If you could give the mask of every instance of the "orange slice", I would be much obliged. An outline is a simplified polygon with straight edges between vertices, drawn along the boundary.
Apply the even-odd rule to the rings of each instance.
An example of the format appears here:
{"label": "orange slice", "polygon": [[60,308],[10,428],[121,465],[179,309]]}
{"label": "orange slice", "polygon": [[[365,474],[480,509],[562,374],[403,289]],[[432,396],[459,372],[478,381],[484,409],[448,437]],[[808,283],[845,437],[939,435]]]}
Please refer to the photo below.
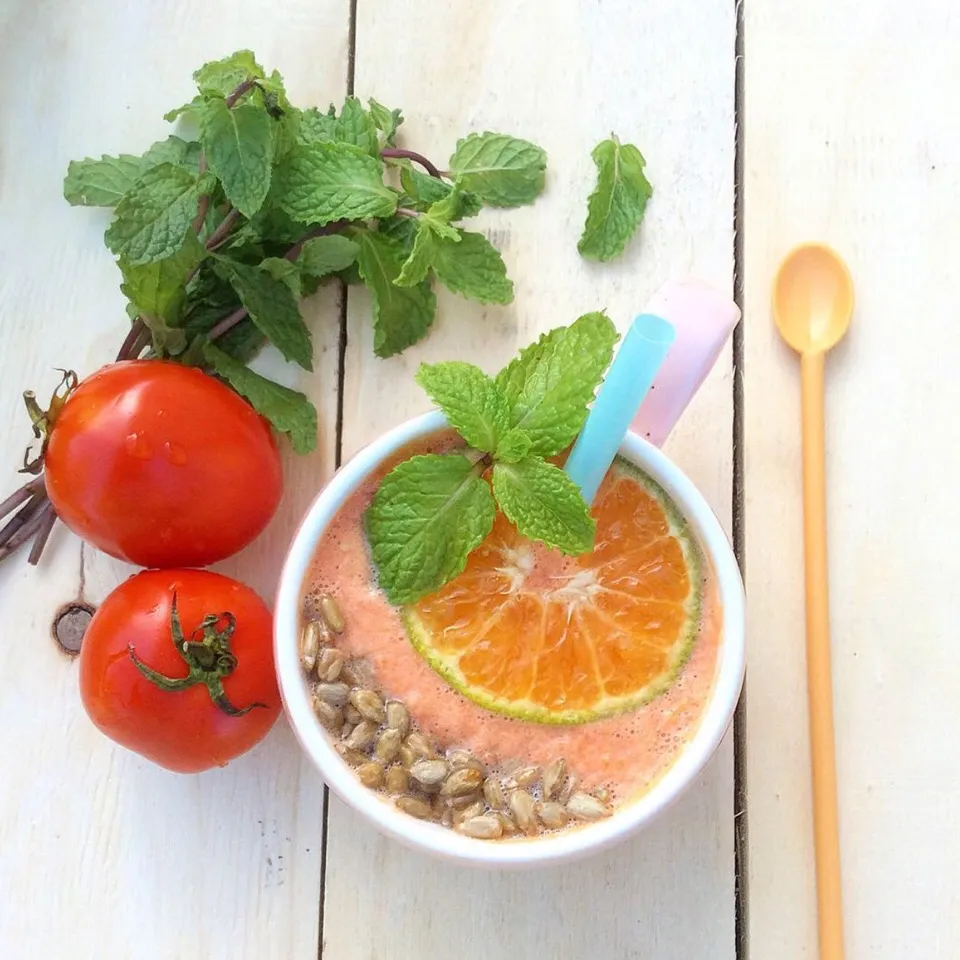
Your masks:
{"label": "orange slice", "polygon": [[540,723],[580,724],[636,708],[668,689],[688,657],[697,636],[701,597],[699,554],[688,526],[664,491],[649,478],[618,458],[601,487],[592,510],[598,525],[594,552],[570,558],[524,539],[501,514],[486,541],[472,554],[463,573],[440,590],[403,610],[408,635],[418,651],[453,687],[478,704],[497,713]]}

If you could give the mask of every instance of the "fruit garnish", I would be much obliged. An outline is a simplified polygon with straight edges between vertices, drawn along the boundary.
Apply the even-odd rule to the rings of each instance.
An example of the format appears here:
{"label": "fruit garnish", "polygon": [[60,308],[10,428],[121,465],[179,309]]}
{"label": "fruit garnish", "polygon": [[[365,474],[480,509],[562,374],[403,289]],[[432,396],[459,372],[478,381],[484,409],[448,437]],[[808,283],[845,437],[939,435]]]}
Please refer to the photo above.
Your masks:
{"label": "fruit garnish", "polygon": [[600,488],[593,510],[597,525],[594,551],[574,558],[531,544],[500,514],[489,537],[471,555],[464,572],[437,592],[402,610],[411,642],[432,667],[465,696],[492,712],[540,723],[580,724],[634,709],[666,690],[688,658],[697,635],[701,601],[700,557],[690,529],[662,489],[643,474],[619,459]]}

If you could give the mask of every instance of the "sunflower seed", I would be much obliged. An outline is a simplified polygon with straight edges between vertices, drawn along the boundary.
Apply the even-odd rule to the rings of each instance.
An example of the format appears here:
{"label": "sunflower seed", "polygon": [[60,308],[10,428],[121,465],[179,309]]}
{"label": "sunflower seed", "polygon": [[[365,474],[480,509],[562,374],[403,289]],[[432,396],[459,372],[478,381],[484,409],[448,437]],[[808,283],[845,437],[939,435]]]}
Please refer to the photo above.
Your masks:
{"label": "sunflower seed", "polygon": [[519,769],[506,780],[504,784],[508,789],[523,788],[527,788],[532,786],[536,783],[540,776],[540,768],[535,766],[527,766]]}
{"label": "sunflower seed", "polygon": [[468,767],[453,771],[446,779],[441,788],[441,796],[448,797],[461,797],[473,794],[481,787],[483,781],[482,774],[474,768]]}
{"label": "sunflower seed", "polygon": [[429,741],[424,735],[416,730],[408,735],[405,742],[410,748],[419,758],[431,760],[438,756]]}
{"label": "sunflower seed", "polygon": [[575,791],[578,784],[578,779],[575,775],[571,774],[566,780],[557,798],[560,802],[566,804]]}
{"label": "sunflower seed", "polygon": [[404,767],[409,769],[419,758],[411,748],[405,743],[400,746],[398,755],[400,760]]}
{"label": "sunflower seed", "polygon": [[[336,707],[344,707],[348,701],[350,690],[344,683],[319,683],[314,686],[313,690],[314,696]],[[346,720],[350,720],[349,715],[345,714]]]}
{"label": "sunflower seed", "polygon": [[442,760],[419,760],[410,767],[410,775],[424,787],[438,787],[446,777],[449,769],[447,763]]}
{"label": "sunflower seed", "polygon": [[537,833],[537,820],[535,812],[535,802],[532,796],[524,790],[518,789],[510,793],[508,803],[510,813],[520,829],[528,835],[533,835]]}
{"label": "sunflower seed", "polygon": [[609,803],[610,797],[610,791],[605,788],[601,788],[594,791],[594,796],[603,803]]}
{"label": "sunflower seed", "polygon": [[471,768],[477,770],[482,776],[486,772],[482,763],[468,751],[461,749],[456,749],[448,752],[447,757],[452,769],[457,770],[465,768]]}
{"label": "sunflower seed", "polygon": [[337,634],[341,634],[345,627],[345,623],[342,612],[338,603],[331,595],[326,593],[321,595],[320,600],[320,606],[324,619],[331,629]]}
{"label": "sunflower seed", "polygon": [[397,757],[401,744],[401,736],[398,730],[386,729],[378,738],[374,751],[375,756],[380,760],[386,763],[390,763]]}
{"label": "sunflower seed", "polygon": [[360,723],[363,719],[362,715],[353,704],[349,703],[344,707],[344,716],[346,721],[355,724]]}
{"label": "sunflower seed", "polygon": [[505,834],[512,835],[517,835],[520,831],[517,825],[511,817],[502,812],[497,812],[491,815],[496,817],[500,823]]}
{"label": "sunflower seed", "polygon": [[336,743],[335,748],[343,760],[350,765],[355,767],[368,762],[368,757],[360,751],[351,748],[342,743]]}
{"label": "sunflower seed", "polygon": [[344,662],[344,654],[335,648],[325,647],[319,651],[316,666],[316,674],[319,680],[330,683],[334,682],[339,678]]}
{"label": "sunflower seed", "polygon": [[357,725],[346,740],[347,746],[355,749],[364,750],[370,747],[373,743],[378,730],[378,725],[370,721],[363,721]]}
{"label": "sunflower seed", "polygon": [[365,672],[359,660],[346,660],[342,668],[340,679],[352,687],[358,687],[366,685]]}
{"label": "sunflower seed", "polygon": [[389,701],[385,707],[385,720],[388,728],[399,731],[401,739],[405,738],[408,734],[410,729],[410,722],[409,715],[404,705],[398,701]]}
{"label": "sunflower seed", "polygon": [[302,667],[307,674],[311,673],[315,666],[320,643],[320,633],[318,625],[315,621],[308,621],[302,629],[300,640],[300,659]]}
{"label": "sunflower seed", "polygon": [[356,775],[363,785],[372,789],[377,789],[383,784],[385,771],[383,765],[377,761],[370,761],[359,765],[356,769]]}
{"label": "sunflower seed", "polygon": [[589,794],[582,792],[575,792],[566,803],[567,812],[576,819],[586,821],[596,821],[610,814],[608,806]]}
{"label": "sunflower seed", "polygon": [[566,825],[569,819],[567,811],[563,805],[554,801],[547,801],[538,805],[537,810],[537,814],[542,824],[549,829],[559,829]]}
{"label": "sunflower seed", "polygon": [[344,722],[343,726],[340,731],[341,738],[346,739],[352,732],[356,725],[356,724],[348,722]]}
{"label": "sunflower seed", "polygon": [[384,719],[384,708],[382,700],[377,693],[372,690],[361,689],[352,691],[350,695],[350,703],[354,706],[365,720],[381,724]]}
{"label": "sunflower seed", "polygon": [[489,806],[494,809],[501,809],[506,806],[506,796],[500,780],[494,777],[489,777],[484,781],[483,788],[483,794],[486,801]]}
{"label": "sunflower seed", "polygon": [[396,806],[403,812],[420,819],[426,819],[431,818],[433,812],[431,806],[423,801],[410,796],[403,796],[396,799]]}
{"label": "sunflower seed", "polygon": [[453,822],[456,827],[466,820],[483,815],[485,811],[485,804],[481,801],[476,801],[462,809],[456,810],[453,816]]}
{"label": "sunflower seed", "polygon": [[469,837],[480,839],[497,839],[503,834],[503,828],[501,822],[494,816],[485,815],[471,818],[463,821],[459,826],[460,832]]}
{"label": "sunflower seed", "polygon": [[558,758],[551,762],[544,768],[542,780],[543,788],[543,797],[548,800],[553,798],[562,782],[566,772],[566,761],[562,758]]}
{"label": "sunflower seed", "polygon": [[342,728],[344,720],[342,711],[338,708],[314,696],[312,703],[314,711],[321,723],[327,728],[334,732],[338,731]]}
{"label": "sunflower seed", "polygon": [[407,770],[402,766],[396,764],[387,769],[385,780],[385,789],[392,794],[403,794],[408,790],[409,784],[409,776]]}
{"label": "sunflower seed", "polygon": [[452,809],[457,810],[461,810],[475,803],[479,802],[476,792],[460,796],[444,798],[444,802]]}

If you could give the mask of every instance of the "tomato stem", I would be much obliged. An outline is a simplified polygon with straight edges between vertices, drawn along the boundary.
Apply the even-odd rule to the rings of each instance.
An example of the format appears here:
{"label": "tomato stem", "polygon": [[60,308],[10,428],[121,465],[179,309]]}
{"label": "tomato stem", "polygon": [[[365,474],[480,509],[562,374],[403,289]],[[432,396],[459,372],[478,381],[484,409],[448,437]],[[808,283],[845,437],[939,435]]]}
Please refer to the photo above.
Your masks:
{"label": "tomato stem", "polygon": [[222,680],[235,670],[238,662],[230,647],[230,642],[236,627],[236,617],[231,613],[208,614],[188,638],[184,634],[177,606],[177,594],[174,590],[172,601],[170,631],[175,649],[188,667],[186,677],[168,677],[151,668],[138,657],[132,643],[128,645],[129,654],[135,666],[144,677],[160,689],[169,692],[176,692],[202,683],[206,687],[211,699],[222,712],[231,717],[240,717],[257,707],[265,708],[266,704],[255,702],[243,708],[237,708],[230,701],[223,688]]}

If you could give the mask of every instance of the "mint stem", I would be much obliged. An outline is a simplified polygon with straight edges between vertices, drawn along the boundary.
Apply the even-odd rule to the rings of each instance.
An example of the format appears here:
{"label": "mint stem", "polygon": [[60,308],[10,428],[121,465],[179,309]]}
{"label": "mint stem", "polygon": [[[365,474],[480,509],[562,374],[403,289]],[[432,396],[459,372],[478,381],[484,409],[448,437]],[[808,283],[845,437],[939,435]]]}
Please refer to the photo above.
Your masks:
{"label": "mint stem", "polygon": [[212,342],[227,332],[246,317],[248,312],[245,307],[240,307],[233,312],[222,319],[211,329],[208,335],[208,339]]}
{"label": "mint stem", "polygon": [[249,78],[237,86],[225,99],[226,106],[231,109],[242,96],[251,90],[256,85],[255,78]]}
{"label": "mint stem", "polygon": [[[207,213],[210,199],[209,193],[200,198],[197,215],[192,226],[193,231],[199,235],[203,227]],[[198,163],[198,176],[202,177],[206,170],[207,166],[205,155],[201,152]]]}
{"label": "mint stem", "polygon": [[403,216],[411,218],[417,218],[421,215],[418,212],[412,209],[404,207],[398,207],[395,213],[399,216]]}
{"label": "mint stem", "polygon": [[240,214],[235,208],[231,207],[227,214],[205,243],[206,249],[212,251],[224,242],[234,225]]}
{"label": "mint stem", "polygon": [[385,148],[380,151],[381,157],[385,159],[391,158],[402,159],[409,159],[423,167],[431,177],[441,179],[441,173],[437,167],[429,160],[422,155],[410,150],[399,148]]}

